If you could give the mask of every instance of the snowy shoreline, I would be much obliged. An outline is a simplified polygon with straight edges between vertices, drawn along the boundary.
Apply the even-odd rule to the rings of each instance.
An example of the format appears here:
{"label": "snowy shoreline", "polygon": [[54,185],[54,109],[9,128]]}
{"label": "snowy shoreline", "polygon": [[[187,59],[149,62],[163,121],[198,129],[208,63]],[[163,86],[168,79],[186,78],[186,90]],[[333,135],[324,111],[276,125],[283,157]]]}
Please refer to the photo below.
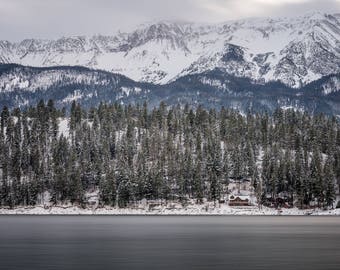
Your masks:
{"label": "snowy shoreline", "polygon": [[322,216],[340,216],[340,209],[333,209],[329,210],[315,209],[302,210],[295,208],[278,210],[273,208],[263,207],[261,210],[256,207],[235,207],[223,206],[207,209],[199,205],[178,209],[170,209],[165,207],[150,210],[148,209],[118,208],[112,208],[106,207],[94,209],[88,208],[84,209],[73,206],[60,206],[52,207],[47,209],[42,206],[30,207],[22,207],[11,209],[0,208],[0,215],[118,215],[127,216],[131,215],[152,216],[221,216],[229,216],[233,215],[244,216],[254,215],[259,216],[301,216],[305,215]]}

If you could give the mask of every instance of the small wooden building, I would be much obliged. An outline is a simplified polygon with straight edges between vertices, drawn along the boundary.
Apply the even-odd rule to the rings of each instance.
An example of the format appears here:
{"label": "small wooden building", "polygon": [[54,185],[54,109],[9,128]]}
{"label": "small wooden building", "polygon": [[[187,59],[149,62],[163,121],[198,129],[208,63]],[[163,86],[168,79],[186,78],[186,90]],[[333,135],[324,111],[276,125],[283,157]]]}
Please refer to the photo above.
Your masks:
{"label": "small wooden building", "polygon": [[229,198],[229,206],[250,206],[250,201],[248,196],[235,195],[231,195]]}

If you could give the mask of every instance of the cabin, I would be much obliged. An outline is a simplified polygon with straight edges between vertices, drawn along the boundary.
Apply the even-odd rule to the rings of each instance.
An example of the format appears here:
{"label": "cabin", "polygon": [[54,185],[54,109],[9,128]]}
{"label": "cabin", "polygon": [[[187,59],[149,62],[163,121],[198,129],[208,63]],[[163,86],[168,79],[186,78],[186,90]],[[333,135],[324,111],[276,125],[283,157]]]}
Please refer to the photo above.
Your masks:
{"label": "cabin", "polygon": [[93,190],[90,192],[86,192],[85,194],[85,198],[88,205],[89,206],[93,208],[91,209],[96,209],[99,205],[99,194],[98,190]]}
{"label": "cabin", "polygon": [[250,200],[249,196],[235,195],[234,196],[233,194],[229,196],[229,206],[250,206]]}
{"label": "cabin", "polygon": [[291,208],[293,205],[292,199],[287,192],[282,192],[278,194],[276,194],[273,198],[273,195],[269,194],[266,195],[264,200],[263,205],[270,207],[281,208]]}

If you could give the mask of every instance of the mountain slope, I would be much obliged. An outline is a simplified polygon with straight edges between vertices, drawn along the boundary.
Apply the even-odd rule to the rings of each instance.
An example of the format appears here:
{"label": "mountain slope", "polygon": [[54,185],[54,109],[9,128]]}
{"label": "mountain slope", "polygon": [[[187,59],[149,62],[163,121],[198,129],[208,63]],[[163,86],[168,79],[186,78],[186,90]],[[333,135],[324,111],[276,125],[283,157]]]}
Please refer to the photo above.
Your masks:
{"label": "mountain slope", "polygon": [[82,103],[86,106],[96,105],[102,101],[118,101],[123,99],[128,103],[133,95],[137,96],[142,95],[148,92],[148,84],[135,82],[122,75],[97,70],[93,70],[83,67],[74,66],[74,67],[63,66],[43,68],[29,67],[12,64],[0,65],[0,105],[12,107],[17,106],[28,106],[36,103],[40,99],[54,99],[59,106],[64,106],[68,107],[72,101],[77,101]]}
{"label": "mountain slope", "polygon": [[101,102],[118,102],[124,104],[149,102],[150,107],[157,106],[162,100],[170,105],[187,104],[195,107],[201,104],[208,108],[218,108],[223,106],[240,110],[244,112],[251,111],[267,111],[271,112],[280,107],[285,109],[290,108],[312,112],[321,112],[329,114],[340,114],[340,74],[326,76],[298,89],[292,88],[280,82],[260,83],[249,78],[239,77],[225,73],[223,69],[216,69],[200,73],[186,75],[170,83],[164,85],[136,82],[122,75],[80,67],[59,67],[37,68],[10,64],[0,65],[0,106],[17,107],[22,107],[36,104],[41,99],[53,99],[58,107],[69,107],[73,101],[77,101],[87,108],[97,105]]}
{"label": "mountain slope", "polygon": [[5,41],[0,41],[0,63],[15,63],[32,66],[43,66],[78,65],[122,74],[136,81],[152,82],[158,84],[165,84],[185,75],[200,73],[218,68],[229,74],[241,77],[245,77],[264,82],[279,80],[291,87],[297,88],[322,77],[331,74],[340,72],[340,19],[338,15],[330,15],[318,13],[314,13],[294,18],[262,19],[249,19],[209,25],[186,23],[162,22],[143,25],[131,33],[119,33],[113,36],[73,37],[65,37],[55,40],[41,40],[31,39],[16,43]]}

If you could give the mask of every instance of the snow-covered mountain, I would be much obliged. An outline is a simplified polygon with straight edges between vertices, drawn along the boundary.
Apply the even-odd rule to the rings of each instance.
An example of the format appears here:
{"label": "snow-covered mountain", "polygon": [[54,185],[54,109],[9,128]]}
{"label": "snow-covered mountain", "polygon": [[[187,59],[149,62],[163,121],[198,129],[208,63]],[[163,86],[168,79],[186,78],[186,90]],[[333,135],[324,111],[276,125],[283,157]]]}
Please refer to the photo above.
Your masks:
{"label": "snow-covered mountain", "polygon": [[340,73],[325,76],[298,89],[293,88],[279,82],[257,82],[248,78],[243,78],[232,75],[219,68],[199,73],[185,75],[167,84],[161,85],[134,81],[122,75],[78,66],[40,67],[42,68],[22,66],[15,64],[0,64],[0,107],[5,106],[12,108],[17,107],[25,107],[36,104],[42,99],[46,100],[52,99],[58,107],[70,107],[73,100],[87,108],[98,105],[102,102],[110,103],[117,102],[123,104],[141,104],[146,101],[151,108],[158,105],[162,101],[169,105],[188,105],[195,107],[202,105],[207,108],[219,108],[223,106],[227,108],[233,108],[243,112],[272,112],[277,108],[302,110],[314,113],[325,113],[335,115],[340,115]]}
{"label": "snow-covered mountain", "polygon": [[293,18],[259,19],[246,19],[217,24],[203,24],[164,22],[146,24],[129,33],[121,33],[111,36],[104,36],[98,35],[90,37],[81,36],[73,37],[65,37],[55,40],[47,40],[29,39],[16,43],[5,41],[0,41],[0,63],[16,63],[24,65],[41,67],[75,65],[99,69],[122,74],[136,81],[149,82],[160,84],[165,84],[185,75],[202,73],[217,68],[231,75],[250,78],[259,82],[266,82],[274,80],[280,80],[288,86],[297,88],[324,76],[340,72],[340,14],[330,14],[313,13]]}

